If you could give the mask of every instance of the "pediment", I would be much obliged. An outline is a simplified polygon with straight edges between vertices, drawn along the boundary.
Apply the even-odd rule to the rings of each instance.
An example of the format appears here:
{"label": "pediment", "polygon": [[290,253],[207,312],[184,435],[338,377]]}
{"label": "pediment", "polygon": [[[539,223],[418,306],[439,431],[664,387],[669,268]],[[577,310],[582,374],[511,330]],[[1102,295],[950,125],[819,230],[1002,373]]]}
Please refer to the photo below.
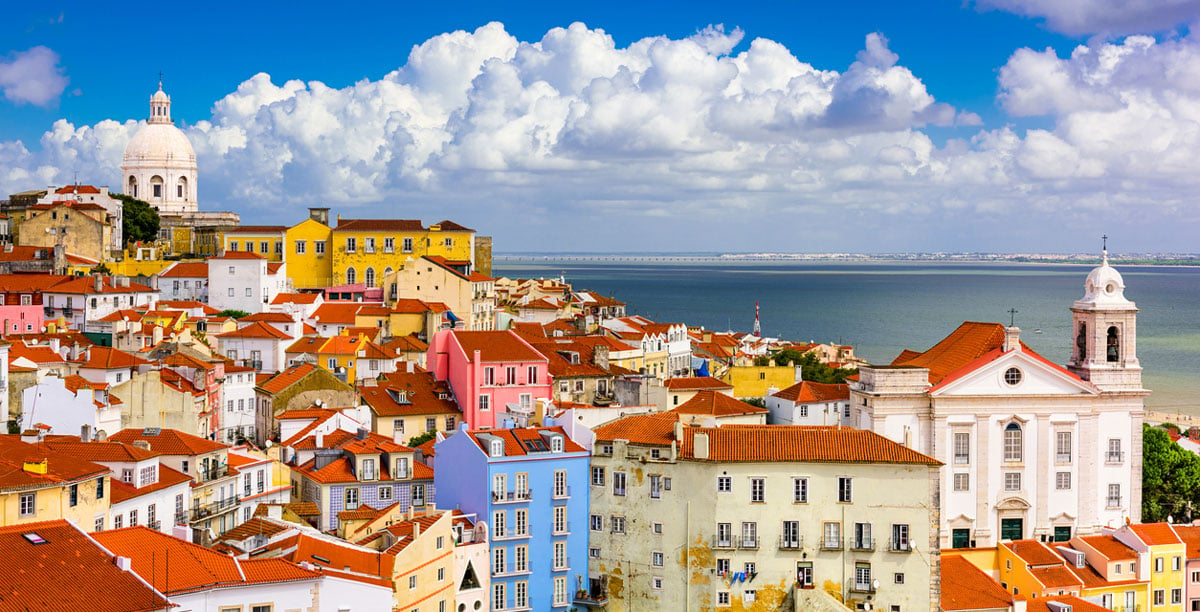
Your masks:
{"label": "pediment", "polygon": [[1030,508],[1030,504],[1022,498],[1010,497],[999,502],[996,506],[996,510],[1026,510]]}
{"label": "pediment", "polygon": [[[1100,392],[1095,386],[1048,362],[1038,355],[1027,350],[1004,353],[992,361],[975,366],[973,370],[963,373],[954,373],[930,391],[933,396],[981,396],[1064,395],[1083,396],[1096,395]],[[1015,367],[1020,374],[1020,381],[1011,385],[1006,379],[1006,371]]]}

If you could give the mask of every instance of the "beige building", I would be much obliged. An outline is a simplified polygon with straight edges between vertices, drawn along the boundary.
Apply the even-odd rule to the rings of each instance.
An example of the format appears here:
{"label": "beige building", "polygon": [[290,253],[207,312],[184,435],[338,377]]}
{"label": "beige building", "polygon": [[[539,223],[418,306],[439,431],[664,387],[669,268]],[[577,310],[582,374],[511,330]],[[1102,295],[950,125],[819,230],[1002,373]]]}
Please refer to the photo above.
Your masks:
{"label": "beige building", "polygon": [[846,428],[751,425],[687,428],[670,413],[629,417],[597,428],[590,478],[589,598],[608,600],[608,609],[711,610],[778,610],[818,598],[844,602],[852,609],[861,604],[878,610],[937,611],[938,527],[939,462],[871,432]]}
{"label": "beige building", "polygon": [[24,246],[38,246],[51,248],[61,244],[66,252],[99,261],[108,259],[112,243],[112,225],[109,213],[99,204],[70,201],[57,201],[49,204],[40,204],[30,207],[20,229],[20,244]]}
{"label": "beige building", "polygon": [[386,301],[389,306],[402,299],[414,299],[426,302],[437,302],[445,304],[456,317],[463,321],[468,331],[486,331],[495,329],[496,298],[493,278],[470,271],[470,262],[450,261],[443,257],[426,255],[415,259],[406,259],[403,266],[394,272],[384,275],[383,286],[386,290]]}

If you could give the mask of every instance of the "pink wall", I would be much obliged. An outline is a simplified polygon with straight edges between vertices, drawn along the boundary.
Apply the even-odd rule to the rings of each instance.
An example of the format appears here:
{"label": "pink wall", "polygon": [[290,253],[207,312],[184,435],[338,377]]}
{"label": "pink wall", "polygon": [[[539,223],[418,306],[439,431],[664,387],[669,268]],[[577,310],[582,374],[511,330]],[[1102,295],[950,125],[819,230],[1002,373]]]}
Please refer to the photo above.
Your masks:
{"label": "pink wall", "polygon": [[44,322],[44,311],[42,305],[0,305],[0,319],[4,324],[3,332],[8,333],[40,333]]}
{"label": "pink wall", "polygon": [[[448,380],[470,429],[493,428],[499,425],[497,413],[503,413],[506,403],[518,404],[522,394],[530,394],[534,400],[551,397],[551,381],[548,371],[548,362],[544,360],[532,362],[484,362],[478,353],[468,356],[453,336],[453,330],[441,330],[434,335],[427,354],[427,364],[437,380]],[[495,368],[494,382],[502,383],[506,382],[506,369],[509,365],[517,368],[517,383],[513,385],[502,384],[483,386],[485,368]],[[479,399],[481,395],[488,395],[490,410],[479,411]],[[528,366],[537,366],[537,376],[533,381],[528,380]]]}

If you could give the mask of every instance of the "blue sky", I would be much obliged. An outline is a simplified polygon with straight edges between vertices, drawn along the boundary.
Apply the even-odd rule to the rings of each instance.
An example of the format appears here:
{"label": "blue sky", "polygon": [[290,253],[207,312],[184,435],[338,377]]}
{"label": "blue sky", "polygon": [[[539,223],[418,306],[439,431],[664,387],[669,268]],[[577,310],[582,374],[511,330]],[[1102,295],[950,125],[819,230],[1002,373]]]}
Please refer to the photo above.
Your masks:
{"label": "blue sky", "polygon": [[276,218],[283,207],[298,221],[305,205],[324,203],[349,216],[453,217],[496,237],[498,250],[930,251],[943,250],[1060,251],[1091,249],[1099,232],[1114,235],[1117,250],[1189,250],[1200,221],[1192,203],[1200,141],[1188,102],[1200,95],[1186,77],[1200,73],[1200,46],[1186,28],[1200,13],[1194,0],[1150,2],[990,0],[986,2],[738,3],[454,3],[450,10],[426,10],[405,2],[374,6],[136,3],[118,9],[90,3],[7,7],[0,38],[0,190],[5,193],[72,180],[117,185],[120,154],[162,70],[177,124],[186,129],[199,155],[201,206],[236,210],[250,223]]}

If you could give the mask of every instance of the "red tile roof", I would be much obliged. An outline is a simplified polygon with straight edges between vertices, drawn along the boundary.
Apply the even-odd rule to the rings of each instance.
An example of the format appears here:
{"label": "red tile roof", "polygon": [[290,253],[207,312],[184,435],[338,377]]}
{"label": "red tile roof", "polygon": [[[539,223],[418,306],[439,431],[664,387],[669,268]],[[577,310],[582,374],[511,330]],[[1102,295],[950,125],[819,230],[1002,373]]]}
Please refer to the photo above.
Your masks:
{"label": "red tile roof", "polygon": [[161,273],[159,278],[207,278],[208,274],[208,264],[205,262],[177,262]]}
{"label": "red tile roof", "polygon": [[628,416],[597,427],[594,431],[597,442],[623,439],[635,444],[662,446],[670,446],[674,438],[674,429],[678,419],[678,413],[654,413],[656,414],[636,415]]}
{"label": "red tile roof", "polygon": [[1178,544],[1182,543],[1182,541],[1167,523],[1152,523],[1150,524],[1135,524],[1129,525],[1129,529],[1135,533],[1142,541],[1151,546]]}
{"label": "red tile roof", "polygon": [[1048,603],[1055,602],[1068,604],[1073,612],[1109,612],[1109,609],[1103,607],[1071,595],[1055,595],[1041,598],[1030,599],[1026,601],[1026,612],[1059,612],[1062,608],[1051,608]]}
{"label": "red tile roof", "polygon": [[265,257],[256,253],[245,251],[227,251],[223,254],[218,256],[210,257],[209,259],[224,259],[253,260],[261,260],[266,259]]}
{"label": "red tile roof", "polygon": [[1009,549],[1018,557],[1031,566],[1056,565],[1061,565],[1065,562],[1055,551],[1045,544],[1036,540],[1025,539],[999,543],[1001,546]]}
{"label": "red tile roof", "polygon": [[86,361],[82,360],[72,362],[80,368],[99,369],[106,369],[129,368],[150,364],[151,363],[127,352],[108,347],[94,346],[86,351]]}
{"label": "red tile roof", "polygon": [[1081,579],[1069,570],[1063,564],[1058,566],[1034,567],[1029,570],[1030,574],[1047,589],[1071,587],[1076,586],[1082,588],[1083,584]]}
{"label": "red tile roof", "polygon": [[259,321],[263,322],[286,323],[294,323],[295,321],[290,315],[279,312],[259,312],[240,318],[238,322],[255,322]]}
{"label": "red tile roof", "polygon": [[74,277],[56,284],[45,291],[49,293],[91,294],[136,293],[158,293],[158,291],[148,286],[130,281],[128,287],[117,287],[112,284],[112,277],[102,277],[101,291],[95,290],[93,277],[86,276],[82,277]]}
{"label": "red tile roof", "polygon": [[475,230],[471,229],[449,220],[443,220],[433,225],[439,227],[441,231],[461,231],[474,232]]}
{"label": "red tile roof", "polygon": [[292,367],[257,383],[258,387],[267,392],[273,394],[281,392],[314,372],[322,369],[310,363],[304,363]]}
{"label": "red tile roof", "polygon": [[670,411],[682,414],[687,414],[721,416],[732,416],[750,414],[766,414],[768,410],[736,399],[718,391],[708,390],[703,390],[696,393],[691,399],[675,407]]}
{"label": "red tile roof", "polygon": [[668,389],[673,391],[686,390],[714,389],[733,389],[733,385],[712,377],[681,377],[679,378],[672,378],[665,381],[664,386]]}
{"label": "red tile roof", "polygon": [[[108,612],[150,612],[170,609],[171,605],[162,594],[148,587],[132,573],[120,570],[109,553],[93,539],[65,520],[46,521],[0,528],[0,548],[6,552],[5,571],[0,573],[0,607],[6,610],[35,610],[47,612],[73,612],[81,610],[92,610]],[[31,543],[25,534],[37,534],[45,543]]]}
{"label": "red tile roof", "polygon": [[228,447],[223,444],[173,429],[160,429],[153,433],[146,429],[122,429],[108,438],[120,442],[131,443],[139,439],[149,444],[151,450],[167,455],[196,455],[215,451]]}
{"label": "red tile roof", "polygon": [[480,357],[482,362],[546,362],[547,358],[537,351],[527,342],[511,331],[460,331],[456,330],[451,332],[452,336],[465,353],[468,360],[473,360],[474,351],[480,351]]}
{"label": "red tile roof", "polygon": [[942,465],[937,460],[917,452],[871,431],[846,428],[818,426],[756,425],[725,425],[721,427],[690,427],[685,430],[681,456],[694,459],[694,441],[697,434],[707,434],[709,438],[709,461],[745,461],[749,462],[790,461],[843,463],[893,463],[935,466]]}
{"label": "red tile roof", "polygon": [[941,590],[940,609],[949,612],[967,611],[996,608],[1007,610],[1011,605],[1013,600],[1010,594],[991,578],[968,560],[956,555],[944,555],[941,560],[940,574]]}
{"label": "red tile roof", "polygon": [[287,303],[302,304],[314,304],[321,295],[318,293],[278,293],[270,304],[283,304]]}
{"label": "red tile roof", "polygon": [[[485,442],[480,439],[481,434],[501,438],[504,442],[505,456],[521,456],[535,454],[526,451],[523,441],[545,441],[539,432],[548,431],[562,434],[564,439],[563,453],[586,452],[586,450],[568,437],[560,426],[530,428],[477,430],[468,432],[479,447],[486,453],[490,450]],[[537,455],[552,458],[558,455],[551,455],[547,447],[546,452],[538,452]]]}
{"label": "red tile roof", "polygon": [[[437,381],[431,373],[399,371],[387,374],[373,386],[359,386],[358,391],[362,399],[377,416],[397,416],[439,414],[460,414],[461,410],[454,400],[447,385],[441,381]],[[403,404],[397,400],[402,393],[405,400]]]}
{"label": "red tile roof", "polygon": [[205,314],[215,314],[221,311],[199,301],[191,300],[162,300],[157,303],[160,309],[171,310],[190,310],[199,309]]}
{"label": "red tile roof", "polygon": [[80,194],[100,194],[101,190],[91,185],[68,185],[55,190],[54,194],[69,194],[73,193]]}
{"label": "red tile roof", "polygon": [[[1172,527],[1180,539],[1185,543],[1187,552],[1186,557],[1190,559],[1200,558],[1200,526],[1188,525],[1177,525]],[[1130,554],[1134,553],[1131,549]]]}
{"label": "red tile roof", "polygon": [[774,394],[775,397],[800,404],[813,403],[820,403],[849,400],[849,386],[845,384],[832,384],[803,381],[784,389]]}
{"label": "red tile roof", "polygon": [[110,479],[112,489],[110,502],[114,504],[122,502],[135,497],[145,495],[177,485],[191,482],[192,478],[188,475],[160,463],[158,470],[159,475],[157,482],[140,488],[123,482],[118,479]]}
{"label": "red tile roof", "polygon": [[311,317],[317,324],[333,324],[354,325],[359,310],[364,307],[364,303],[352,302],[350,303],[339,302],[335,303],[325,303],[318,307]]}
{"label": "red tile roof", "polygon": [[[110,472],[109,468],[78,457],[71,453],[56,450],[45,445],[25,443],[16,435],[0,435],[0,491],[57,486],[96,478]],[[39,464],[45,462],[45,474],[27,471],[28,464]]]}
{"label": "red tile roof", "polygon": [[388,219],[338,219],[335,231],[421,231],[425,229],[420,220]]}
{"label": "red tile roof", "polygon": [[226,234],[268,234],[283,233],[290,229],[286,226],[256,225],[243,225],[225,231]]}
{"label": "red tile roof", "polygon": [[291,341],[292,337],[273,326],[259,321],[257,321],[233,331],[220,334],[213,334],[214,337],[231,338],[268,339],[285,340]]}
{"label": "red tile roof", "polygon": [[1124,544],[1111,535],[1080,536],[1080,539],[1111,561],[1137,560],[1137,552]]}
{"label": "red tile roof", "polygon": [[405,314],[417,314],[429,312],[437,312],[432,305],[421,300],[412,298],[397,299],[390,312]]}

